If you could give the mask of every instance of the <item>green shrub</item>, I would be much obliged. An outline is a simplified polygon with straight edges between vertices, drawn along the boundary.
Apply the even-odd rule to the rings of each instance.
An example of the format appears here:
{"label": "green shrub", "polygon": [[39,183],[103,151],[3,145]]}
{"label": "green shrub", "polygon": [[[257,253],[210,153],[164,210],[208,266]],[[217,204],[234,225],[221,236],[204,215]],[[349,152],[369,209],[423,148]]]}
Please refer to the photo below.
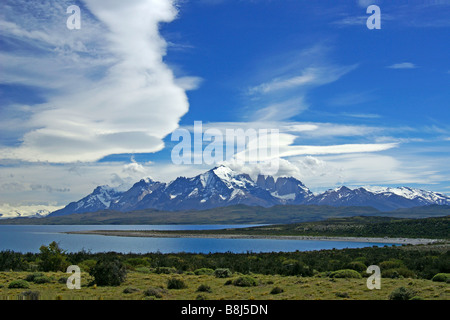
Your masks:
{"label": "green shrub", "polygon": [[94,283],[100,286],[119,286],[124,280],[125,282],[127,272],[125,266],[118,259],[114,259],[105,257],[98,261],[94,267],[89,271],[90,275],[94,277]]}
{"label": "green shrub", "polygon": [[20,292],[19,299],[24,300],[39,300],[40,294],[40,292],[38,291],[26,291],[21,293]]}
{"label": "green shrub", "polygon": [[125,294],[129,294],[141,291],[137,288],[132,287],[128,287],[124,289],[123,292]]}
{"label": "green shrub", "polygon": [[343,293],[338,292],[334,294],[337,295],[335,296],[342,298],[350,298],[349,294],[346,292],[341,292]]}
{"label": "green shrub", "polygon": [[247,276],[243,276],[234,280],[233,283],[234,286],[245,287],[257,286],[258,283],[257,282],[253,277]]}
{"label": "green shrub", "polygon": [[34,282],[35,278],[42,277],[44,276],[44,274],[40,272],[36,272],[31,274],[30,274],[26,276],[25,280],[29,282]]}
{"label": "green shrub", "polygon": [[187,286],[183,280],[179,278],[172,278],[168,280],[167,284],[167,288],[170,289],[182,289],[187,288]]}
{"label": "green shrub", "polygon": [[196,269],[194,272],[195,275],[212,275],[215,271],[215,270],[208,268],[199,268],[201,269]]}
{"label": "green shrub", "polygon": [[211,293],[212,291],[210,286],[205,284],[201,284],[197,289],[197,292],[207,292]]}
{"label": "green shrub", "polygon": [[404,267],[400,267],[402,268],[391,269],[385,270],[381,272],[382,277],[387,278],[415,278],[415,276],[416,276],[414,272]]}
{"label": "green shrub", "polygon": [[279,287],[275,287],[271,290],[270,294],[279,294],[285,291],[281,288]]}
{"label": "green shrub", "polygon": [[159,288],[152,287],[144,291],[144,295],[149,297],[162,298],[165,291],[164,289],[160,288]]}
{"label": "green shrub", "polygon": [[139,258],[137,257],[135,258],[130,258],[125,261],[125,264],[127,264],[135,268],[138,267],[144,267],[149,265],[149,263],[148,259],[143,258]]}
{"label": "green shrub", "polygon": [[93,259],[87,259],[78,264],[78,265],[82,271],[87,272],[89,273],[92,268],[96,265],[97,261]]}
{"label": "green shrub", "polygon": [[37,284],[39,284],[50,283],[51,281],[52,280],[48,277],[46,276],[42,276],[40,277],[36,277],[33,282]]}
{"label": "green shrub", "polygon": [[380,263],[379,264],[380,269],[383,270],[399,268],[404,267],[404,265],[403,261],[395,259],[391,259],[393,260],[384,261]]}
{"label": "green shrub", "polygon": [[172,274],[177,272],[177,269],[173,267],[158,267],[155,269],[155,273],[160,274]]}
{"label": "green shrub", "polygon": [[51,279],[43,274],[44,273],[37,272],[35,273],[30,274],[24,279],[29,282],[33,282],[37,284],[50,283],[51,281]]}
{"label": "green shrub", "polygon": [[359,261],[352,261],[354,262],[350,262],[347,266],[348,269],[351,269],[360,272],[365,272],[367,270],[367,266],[363,263]]}
{"label": "green shrub", "polygon": [[208,300],[208,299],[205,295],[201,294],[199,295],[197,295],[196,300]]}
{"label": "green shrub", "polygon": [[226,278],[231,276],[232,274],[232,272],[227,268],[219,268],[214,271],[215,278]]}
{"label": "green shrub", "polygon": [[399,287],[392,291],[390,295],[389,296],[389,300],[409,300],[415,296],[416,294],[413,290],[405,288],[406,287]]}
{"label": "green shrub", "polygon": [[332,278],[354,278],[358,279],[362,278],[361,274],[354,270],[350,269],[341,269],[343,270],[338,270],[331,273],[330,276]]}
{"label": "green shrub", "polygon": [[432,281],[439,282],[448,282],[448,281],[450,278],[450,274],[448,273],[439,273],[435,275],[432,279]]}
{"label": "green shrub", "polygon": [[15,280],[10,283],[9,282],[8,288],[11,289],[15,289],[19,288],[24,289],[28,289],[30,286],[28,281],[24,280],[20,279],[22,280]]}
{"label": "green shrub", "polygon": [[66,284],[68,279],[68,277],[62,276],[64,277],[60,277],[58,280],[58,283],[62,284]]}
{"label": "green shrub", "polygon": [[59,246],[55,241],[54,241],[47,246],[41,246],[39,250],[40,250],[39,259],[39,270],[46,272],[53,271],[55,272],[60,271],[66,271],[68,265],[70,264],[66,260],[65,253]]}

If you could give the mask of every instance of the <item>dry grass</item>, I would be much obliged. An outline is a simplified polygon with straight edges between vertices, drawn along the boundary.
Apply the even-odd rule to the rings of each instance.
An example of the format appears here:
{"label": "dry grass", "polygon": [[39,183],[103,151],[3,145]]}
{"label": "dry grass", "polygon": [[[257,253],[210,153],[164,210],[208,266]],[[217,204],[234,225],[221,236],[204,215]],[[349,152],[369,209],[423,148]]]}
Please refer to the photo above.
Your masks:
{"label": "dry grass", "polygon": [[[163,288],[161,300],[195,300],[199,293],[197,289],[202,284],[206,284],[211,288],[211,292],[201,292],[208,300],[315,300],[319,299],[326,300],[386,300],[394,289],[402,286],[414,290],[420,298],[434,300],[449,300],[450,284],[433,282],[429,280],[413,279],[382,279],[381,290],[369,290],[366,286],[366,279],[332,279],[324,278],[266,275],[251,275],[260,283],[256,287],[237,287],[233,285],[225,285],[227,280],[234,279],[237,275],[227,279],[219,279],[209,275],[178,275],[187,285],[187,289],[167,290],[167,281],[175,275],[155,274],[147,274],[136,272],[129,272],[126,281],[119,287],[106,287],[86,286],[92,279],[87,273],[82,273],[82,286],[80,290],[69,290],[64,283],[57,282],[62,277],[67,277],[67,274],[50,272],[44,274],[52,279],[51,283],[40,284],[30,283],[30,289],[9,289],[8,285],[12,280],[25,279],[29,272],[0,272],[0,299],[16,300],[23,291],[39,291],[41,300],[101,300],[130,300],[156,299],[152,296],[146,296],[144,292],[150,288]],[[284,292],[277,294],[269,294],[275,286],[282,288]],[[131,293],[124,293],[125,288],[132,288]]]}

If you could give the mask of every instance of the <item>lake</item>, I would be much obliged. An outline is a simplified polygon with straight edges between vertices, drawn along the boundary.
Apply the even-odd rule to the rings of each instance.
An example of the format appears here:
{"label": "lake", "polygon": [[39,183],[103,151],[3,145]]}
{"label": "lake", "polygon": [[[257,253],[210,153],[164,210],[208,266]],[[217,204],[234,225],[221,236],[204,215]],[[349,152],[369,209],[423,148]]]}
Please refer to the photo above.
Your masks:
{"label": "lake", "polygon": [[230,252],[236,253],[255,252],[279,252],[306,251],[326,249],[360,248],[365,247],[391,245],[393,244],[343,241],[295,240],[256,239],[212,239],[190,238],[152,238],[122,237],[94,235],[65,234],[61,232],[88,230],[195,230],[218,229],[257,226],[255,225],[86,225],[0,225],[0,251],[9,250],[24,253],[28,252],[37,253],[41,245],[47,245],[53,241],[58,242],[61,248],[70,252],[85,250],[93,253],[113,251],[123,253],[143,253],[152,252],[171,253],[184,252],[197,253]]}

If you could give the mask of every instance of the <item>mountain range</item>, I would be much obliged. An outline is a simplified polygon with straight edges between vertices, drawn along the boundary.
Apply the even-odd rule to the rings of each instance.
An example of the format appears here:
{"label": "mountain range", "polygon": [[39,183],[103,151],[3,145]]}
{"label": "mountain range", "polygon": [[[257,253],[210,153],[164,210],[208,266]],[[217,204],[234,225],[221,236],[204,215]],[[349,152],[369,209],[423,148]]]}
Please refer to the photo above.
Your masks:
{"label": "mountain range", "polygon": [[363,187],[351,189],[344,186],[318,194],[314,194],[300,181],[292,177],[280,177],[275,179],[271,176],[265,176],[259,175],[255,182],[248,174],[238,173],[225,166],[219,166],[192,178],[180,177],[169,183],[158,182],[149,178],[143,179],[136,183],[128,191],[119,191],[108,186],[98,186],[93,192],[77,202],[72,202],[62,209],[52,212],[48,216],[61,216],[76,213],[96,212],[102,210],[111,210],[123,212],[128,212],[138,210],[153,209],[169,211],[194,210],[202,210],[241,204],[249,206],[271,207],[277,205],[325,205],[337,207],[350,206],[360,206],[371,207],[384,211],[430,205],[450,205],[450,197],[443,194],[407,187],[392,188],[384,187]]}

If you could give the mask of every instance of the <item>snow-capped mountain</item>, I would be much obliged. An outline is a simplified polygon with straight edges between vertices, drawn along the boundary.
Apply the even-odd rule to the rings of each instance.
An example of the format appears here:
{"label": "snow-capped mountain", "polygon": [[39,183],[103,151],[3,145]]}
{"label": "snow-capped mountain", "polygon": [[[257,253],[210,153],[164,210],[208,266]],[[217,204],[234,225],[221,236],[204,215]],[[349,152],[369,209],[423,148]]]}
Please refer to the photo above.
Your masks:
{"label": "snow-capped mountain", "polygon": [[247,174],[239,174],[224,166],[220,166],[197,176],[192,178],[180,177],[171,182],[156,192],[150,193],[135,205],[133,209],[143,209],[152,208],[164,210],[208,209],[216,207],[236,204],[257,205],[268,207],[277,203],[277,199],[272,196],[269,191],[259,188]]}
{"label": "snow-capped mountain", "polygon": [[436,204],[441,205],[450,205],[450,197],[438,193],[405,187],[396,188],[376,187],[363,187],[351,189],[344,186],[315,195],[300,181],[292,177],[280,177],[276,179],[270,176],[265,177],[260,175],[255,182],[246,174],[238,173],[225,166],[220,166],[192,178],[180,177],[167,184],[149,179],[144,179],[136,183],[127,191],[118,191],[107,186],[99,186],[89,195],[84,198],[50,214],[50,216],[57,216],[75,213],[93,212],[108,209],[125,212],[144,209],[155,209],[171,211],[208,209],[218,207],[241,204],[252,206],[270,207],[275,205],[296,204],[342,206],[370,206],[382,211],[387,211],[403,208]]}
{"label": "snow-capped mountain", "polygon": [[370,206],[382,211],[388,211],[402,208],[406,208],[429,205],[435,204],[442,205],[450,205],[450,197],[442,194],[423,190],[406,187],[393,188],[383,187],[363,187],[351,189],[344,186],[339,188],[330,190],[310,198],[306,199],[305,204],[327,205],[334,206]]}
{"label": "snow-capped mountain", "polygon": [[110,204],[109,209],[113,210],[122,211],[130,211],[140,209],[140,208],[136,206],[140,203],[146,203],[142,201],[149,196],[154,196],[152,197],[157,198],[160,196],[166,185],[167,184],[155,181],[149,178],[141,180],[133,185],[128,191],[122,193]]}
{"label": "snow-capped mountain", "polygon": [[80,200],[76,202],[72,202],[62,209],[53,212],[48,216],[58,216],[75,213],[95,212],[100,210],[109,209],[111,205],[114,201],[118,200],[123,193],[112,188],[108,186],[98,186],[92,193]]}
{"label": "snow-capped mountain", "polygon": [[272,176],[265,177],[260,174],[257,179],[257,184],[259,187],[270,191],[271,195],[278,199],[281,203],[298,204],[302,203],[307,199],[313,196],[312,192],[300,181],[292,177],[280,177],[275,181]]}

